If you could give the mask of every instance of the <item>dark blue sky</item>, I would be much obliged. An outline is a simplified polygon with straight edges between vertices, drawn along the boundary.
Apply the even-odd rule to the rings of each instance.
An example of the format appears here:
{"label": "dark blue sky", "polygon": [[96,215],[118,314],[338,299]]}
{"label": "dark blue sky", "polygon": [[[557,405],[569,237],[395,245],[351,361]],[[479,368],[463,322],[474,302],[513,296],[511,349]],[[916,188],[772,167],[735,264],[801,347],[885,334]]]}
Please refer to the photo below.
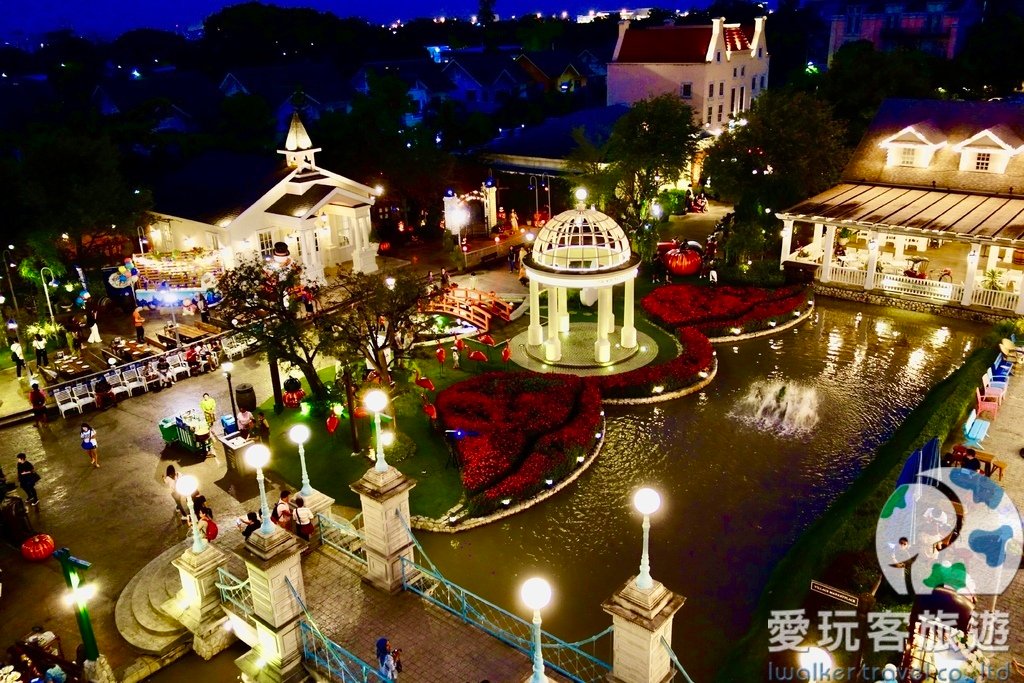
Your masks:
{"label": "dark blue sky", "polygon": [[[0,36],[9,37],[19,30],[30,35],[61,27],[71,27],[81,33],[112,37],[128,29],[140,27],[172,28],[177,25],[183,27],[200,23],[204,17],[221,8],[236,3],[228,0],[0,0]],[[343,0],[277,0],[271,4],[294,7],[308,7],[332,11],[342,16],[357,15],[381,23],[418,16],[468,16],[476,12],[479,0],[381,0],[369,3],[355,3]],[[496,11],[503,16],[539,11],[549,14],[567,10],[572,14],[581,13],[589,9],[619,9],[618,5],[602,3],[588,4],[587,0],[496,0]]]}

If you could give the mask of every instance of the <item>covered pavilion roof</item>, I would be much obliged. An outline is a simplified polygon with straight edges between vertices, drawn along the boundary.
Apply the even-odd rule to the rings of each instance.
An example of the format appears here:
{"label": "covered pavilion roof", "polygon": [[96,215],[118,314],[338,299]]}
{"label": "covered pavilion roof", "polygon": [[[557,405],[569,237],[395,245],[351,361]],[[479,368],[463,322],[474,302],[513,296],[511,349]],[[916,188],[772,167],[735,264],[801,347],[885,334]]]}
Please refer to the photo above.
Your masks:
{"label": "covered pavilion roof", "polygon": [[842,225],[863,230],[874,230],[895,234],[919,235],[923,233],[966,242],[1024,242],[1024,197],[1017,195],[983,194],[958,191],[863,183],[842,183],[776,215],[782,219]]}

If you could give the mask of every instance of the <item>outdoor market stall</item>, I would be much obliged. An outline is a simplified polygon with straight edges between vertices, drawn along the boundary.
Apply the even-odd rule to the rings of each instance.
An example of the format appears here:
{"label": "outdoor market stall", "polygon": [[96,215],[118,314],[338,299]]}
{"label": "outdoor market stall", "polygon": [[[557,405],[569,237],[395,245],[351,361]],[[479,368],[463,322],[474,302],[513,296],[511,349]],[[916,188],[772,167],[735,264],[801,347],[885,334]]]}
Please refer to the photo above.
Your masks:
{"label": "outdoor market stall", "polygon": [[195,410],[191,410],[181,415],[165,417],[159,422],[159,428],[164,442],[169,445],[178,445],[194,453],[204,453],[210,451],[210,427],[202,414]]}

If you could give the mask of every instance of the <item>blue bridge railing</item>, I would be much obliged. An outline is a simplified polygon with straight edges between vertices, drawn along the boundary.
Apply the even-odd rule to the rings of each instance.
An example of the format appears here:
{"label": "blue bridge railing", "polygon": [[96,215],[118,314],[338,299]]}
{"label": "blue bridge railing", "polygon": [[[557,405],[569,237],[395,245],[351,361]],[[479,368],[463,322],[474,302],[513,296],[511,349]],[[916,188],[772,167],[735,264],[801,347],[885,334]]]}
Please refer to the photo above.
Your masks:
{"label": "blue bridge railing", "polygon": [[218,580],[215,584],[219,591],[221,602],[229,602],[247,616],[252,615],[254,610],[251,590],[248,579],[243,580],[235,576],[221,566],[218,570]]}
{"label": "blue bridge railing", "polygon": [[364,566],[367,562],[366,553],[363,545],[362,512],[351,520],[335,519],[328,515],[316,514],[321,543],[330,546]]}
{"label": "blue bridge railing", "polygon": [[685,682],[686,683],[694,683],[680,662],[667,640],[663,637],[661,637],[661,643],[666,650],[672,663],[682,676]]}

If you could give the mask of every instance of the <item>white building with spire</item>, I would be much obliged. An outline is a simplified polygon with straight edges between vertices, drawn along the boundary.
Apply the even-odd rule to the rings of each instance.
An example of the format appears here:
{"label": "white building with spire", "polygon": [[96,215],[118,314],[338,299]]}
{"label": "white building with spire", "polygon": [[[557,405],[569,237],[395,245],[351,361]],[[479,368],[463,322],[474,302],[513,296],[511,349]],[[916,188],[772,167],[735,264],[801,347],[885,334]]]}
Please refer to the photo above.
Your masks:
{"label": "white building with spire", "polygon": [[315,148],[297,113],[292,118],[283,150],[284,164],[259,156],[212,152],[198,156],[183,167],[171,171],[153,184],[154,202],[143,261],[162,255],[170,257],[189,252],[206,257],[206,262],[218,261],[223,268],[231,268],[244,254],[257,254],[270,259],[276,242],[287,243],[292,258],[302,263],[310,280],[321,281],[348,261],[355,272],[375,272],[377,244],[370,241],[371,208],[376,198],[375,189],[317,166]]}

